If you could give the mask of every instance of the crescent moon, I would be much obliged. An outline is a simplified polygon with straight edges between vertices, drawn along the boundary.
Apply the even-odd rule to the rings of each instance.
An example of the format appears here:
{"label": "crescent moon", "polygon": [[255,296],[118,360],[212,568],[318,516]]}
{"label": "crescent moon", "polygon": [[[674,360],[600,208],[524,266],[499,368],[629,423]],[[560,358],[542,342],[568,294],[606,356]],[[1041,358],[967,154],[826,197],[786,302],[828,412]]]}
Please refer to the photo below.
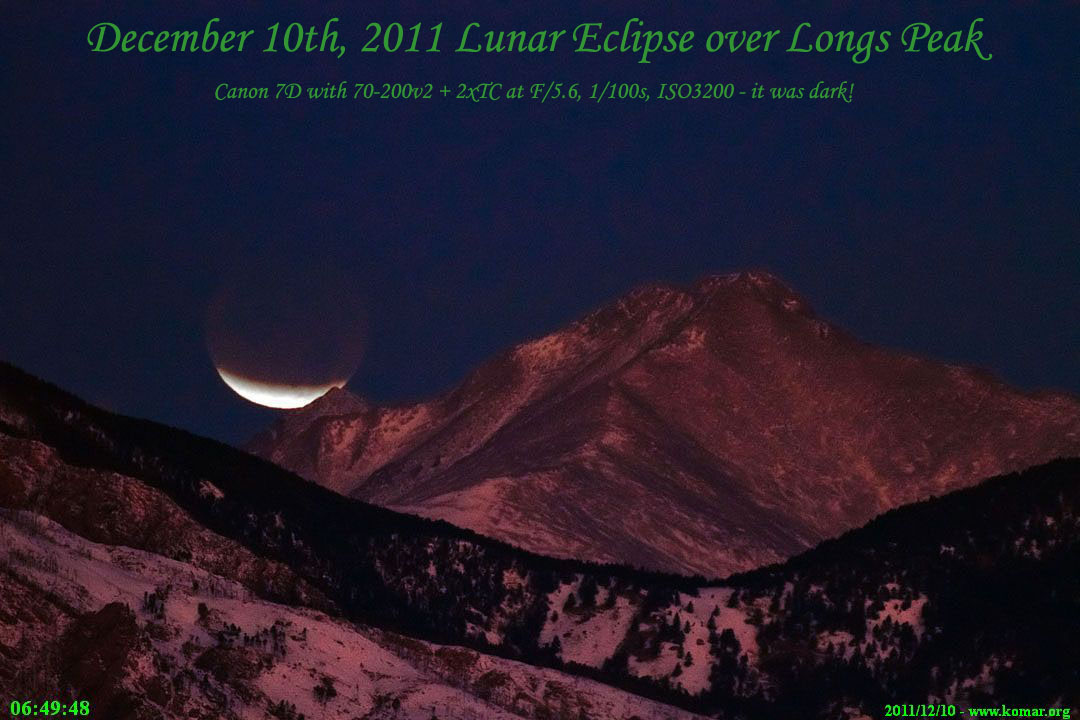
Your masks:
{"label": "crescent moon", "polygon": [[293,409],[305,406],[317,399],[333,388],[342,388],[348,380],[344,379],[330,384],[317,386],[305,385],[280,385],[248,379],[229,372],[219,367],[215,368],[222,380],[236,393],[252,403],[276,409]]}

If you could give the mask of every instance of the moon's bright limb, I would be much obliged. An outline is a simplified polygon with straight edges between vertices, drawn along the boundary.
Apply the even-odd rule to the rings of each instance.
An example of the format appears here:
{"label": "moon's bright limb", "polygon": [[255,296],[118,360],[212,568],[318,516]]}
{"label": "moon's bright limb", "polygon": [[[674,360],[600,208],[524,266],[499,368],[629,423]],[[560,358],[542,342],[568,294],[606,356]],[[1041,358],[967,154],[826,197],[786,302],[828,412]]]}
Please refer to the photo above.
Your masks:
{"label": "moon's bright limb", "polygon": [[240,396],[254,403],[268,407],[282,409],[291,409],[303,407],[320,397],[333,388],[342,388],[347,380],[341,380],[327,385],[315,386],[297,386],[273,384],[253,380],[236,375],[217,367],[218,374],[227,385]]}

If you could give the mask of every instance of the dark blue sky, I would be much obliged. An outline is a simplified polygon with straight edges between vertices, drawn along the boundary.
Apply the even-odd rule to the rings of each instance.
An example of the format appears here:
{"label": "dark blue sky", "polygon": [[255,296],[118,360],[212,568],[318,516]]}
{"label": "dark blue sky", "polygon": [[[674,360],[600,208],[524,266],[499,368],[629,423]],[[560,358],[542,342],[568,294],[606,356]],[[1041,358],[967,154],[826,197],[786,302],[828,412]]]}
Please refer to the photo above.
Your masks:
{"label": "dark blue sky", "polygon": [[[386,402],[426,396],[451,386],[480,361],[509,344],[551,330],[642,282],[686,283],[706,274],[757,266],[777,271],[819,310],[866,340],[984,367],[1021,386],[1080,390],[1080,69],[1076,39],[1080,7],[926,3],[871,9],[864,3],[684,3],[674,11],[589,4],[562,11],[549,4],[476,3],[466,10],[421,3],[244,4],[191,3],[187,9],[148,9],[145,3],[35,3],[8,4],[0,32],[4,183],[0,252],[0,356],[111,409],[152,418],[230,441],[243,441],[274,415],[245,403],[220,384],[204,341],[205,308],[216,288],[257,259],[271,288],[278,273],[318,277],[321,267],[352,279],[364,298],[368,347],[351,389]],[[659,55],[646,67],[630,57],[569,54],[526,56],[360,54],[367,22],[444,23],[447,50],[468,20],[502,28],[562,28],[593,19],[618,24],[636,14],[654,28],[785,30],[807,19],[816,29],[893,30],[920,19],[944,30],[962,29],[981,15],[990,63],[969,55],[887,52],[855,66],[846,54]],[[357,101],[222,103],[212,100],[214,85],[341,82],[582,82],[733,82],[738,87],[855,82],[854,102],[749,100],[605,105]],[[215,14],[227,26],[263,29],[273,21],[317,23],[338,14],[345,58],[259,53],[196,56],[91,54],[84,39],[90,26],[104,19],[132,29],[199,28]]]}

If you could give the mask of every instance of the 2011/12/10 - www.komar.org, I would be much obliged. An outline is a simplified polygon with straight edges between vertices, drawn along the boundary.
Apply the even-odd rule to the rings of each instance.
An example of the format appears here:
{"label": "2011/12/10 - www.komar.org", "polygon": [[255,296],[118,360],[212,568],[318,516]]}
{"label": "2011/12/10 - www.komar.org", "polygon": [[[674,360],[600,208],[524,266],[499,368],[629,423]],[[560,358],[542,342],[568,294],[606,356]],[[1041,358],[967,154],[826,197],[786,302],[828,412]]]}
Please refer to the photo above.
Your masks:
{"label": "2011/12/10 - www.komar.org", "polygon": [[914,718],[937,717],[945,718],[958,717],[985,718],[1058,718],[1068,720],[1072,717],[1071,709],[1066,707],[1015,707],[1003,705],[992,707],[977,707],[961,708],[953,704],[904,704],[885,705],[884,718]]}

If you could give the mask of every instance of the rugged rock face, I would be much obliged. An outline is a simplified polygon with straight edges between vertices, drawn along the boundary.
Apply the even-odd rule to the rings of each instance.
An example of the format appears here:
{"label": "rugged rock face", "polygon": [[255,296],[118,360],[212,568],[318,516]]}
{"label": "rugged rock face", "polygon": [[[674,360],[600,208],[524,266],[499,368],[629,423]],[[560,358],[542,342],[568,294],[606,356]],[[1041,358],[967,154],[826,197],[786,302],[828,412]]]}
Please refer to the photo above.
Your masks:
{"label": "rugged rock face", "polygon": [[99,610],[79,617],[69,624],[61,640],[61,675],[69,687],[80,688],[80,699],[86,699],[98,714],[120,720],[148,720],[160,716],[162,706],[167,704],[172,687],[155,674],[144,678],[137,678],[142,660],[152,656],[151,644],[137,623],[135,613],[125,604],[114,602],[105,605]]}
{"label": "rugged rock face", "polygon": [[[64,461],[53,448],[33,440],[11,437],[0,433],[0,507],[32,508],[91,540],[109,544],[122,544],[155,552],[245,584],[267,598],[330,610],[331,603],[285,565],[257,556],[238,543],[209,531],[198,523],[163,492],[126,475],[76,466]],[[199,494],[212,502],[222,491],[206,480],[198,485]]]}
{"label": "rugged rock face", "polygon": [[250,443],[252,451],[341,493],[398,510],[446,520],[539,553],[716,577],[783,559],[893,507],[972,484],[981,478],[1080,452],[1080,401],[1068,395],[1018,392],[981,372],[865,345],[814,314],[806,302],[771,274],[758,272],[708,278],[688,290],[658,286],[639,290],[561,331],[515,347],[480,367],[452,393],[409,407],[375,407],[340,390],[283,419]]}

